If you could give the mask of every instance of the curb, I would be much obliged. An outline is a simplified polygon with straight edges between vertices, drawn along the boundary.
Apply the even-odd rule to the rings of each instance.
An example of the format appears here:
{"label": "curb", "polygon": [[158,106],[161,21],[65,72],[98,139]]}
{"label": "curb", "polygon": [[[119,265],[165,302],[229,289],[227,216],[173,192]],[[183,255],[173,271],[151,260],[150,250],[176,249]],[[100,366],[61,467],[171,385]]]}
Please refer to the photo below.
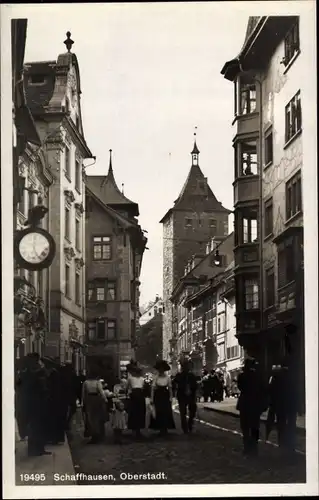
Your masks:
{"label": "curb", "polygon": [[[221,414],[225,414],[229,415],[238,419],[240,417],[239,412],[237,413],[235,413],[231,411],[217,408],[213,408],[208,406],[203,406],[203,409],[206,411],[212,411]],[[296,430],[298,434],[305,436],[306,434],[306,429],[305,429],[301,427],[296,427]],[[266,419],[262,417],[261,419],[264,423],[266,420]]]}

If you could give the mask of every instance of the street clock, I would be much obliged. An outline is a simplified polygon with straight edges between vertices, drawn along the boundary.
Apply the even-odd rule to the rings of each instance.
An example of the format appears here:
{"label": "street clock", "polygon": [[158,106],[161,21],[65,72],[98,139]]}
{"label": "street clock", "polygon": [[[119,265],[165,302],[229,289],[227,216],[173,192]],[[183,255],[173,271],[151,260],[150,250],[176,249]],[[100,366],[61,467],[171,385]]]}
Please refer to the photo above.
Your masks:
{"label": "street clock", "polygon": [[56,253],[56,246],[53,237],[44,229],[37,227],[30,227],[16,233],[14,244],[15,259],[19,266],[30,271],[37,271],[48,268],[51,265]]}

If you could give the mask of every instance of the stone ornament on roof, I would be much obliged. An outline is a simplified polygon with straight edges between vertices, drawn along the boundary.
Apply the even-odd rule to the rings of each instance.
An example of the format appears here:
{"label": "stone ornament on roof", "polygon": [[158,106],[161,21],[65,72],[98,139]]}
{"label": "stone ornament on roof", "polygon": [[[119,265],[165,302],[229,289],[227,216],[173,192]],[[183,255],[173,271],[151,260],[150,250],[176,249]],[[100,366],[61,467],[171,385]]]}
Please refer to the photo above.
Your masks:
{"label": "stone ornament on roof", "polygon": [[65,44],[68,52],[70,53],[71,51],[72,46],[74,43],[74,42],[71,38],[71,34],[69,30],[66,34],[67,38],[63,43]]}

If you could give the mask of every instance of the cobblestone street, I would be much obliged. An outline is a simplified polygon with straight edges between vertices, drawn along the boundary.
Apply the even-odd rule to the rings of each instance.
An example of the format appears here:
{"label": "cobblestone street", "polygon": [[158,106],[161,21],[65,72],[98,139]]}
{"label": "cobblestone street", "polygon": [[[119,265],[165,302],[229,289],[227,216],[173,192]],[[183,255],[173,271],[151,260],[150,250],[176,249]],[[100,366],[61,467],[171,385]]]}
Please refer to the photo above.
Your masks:
{"label": "cobblestone street", "polygon": [[[293,460],[284,459],[278,449],[272,445],[261,442],[258,460],[243,458],[241,437],[238,433],[238,419],[208,412],[199,407],[198,416],[199,420],[208,422],[205,424],[197,421],[193,435],[182,435],[179,423],[179,415],[175,413],[177,429],[164,439],[151,432],[144,431],[145,439],[141,442],[137,442],[127,433],[121,446],[113,444],[111,431],[107,428],[105,443],[97,445],[87,445],[84,439],[80,413],[78,412],[70,441],[70,446],[76,473],[111,475],[111,484],[142,484],[157,483],[161,484],[246,483],[301,483],[306,481],[305,458],[304,454],[297,454]],[[163,479],[126,479],[124,474],[153,474],[163,473]],[[96,482],[79,481],[79,484],[100,484]],[[216,427],[222,427],[230,431],[217,429]]]}

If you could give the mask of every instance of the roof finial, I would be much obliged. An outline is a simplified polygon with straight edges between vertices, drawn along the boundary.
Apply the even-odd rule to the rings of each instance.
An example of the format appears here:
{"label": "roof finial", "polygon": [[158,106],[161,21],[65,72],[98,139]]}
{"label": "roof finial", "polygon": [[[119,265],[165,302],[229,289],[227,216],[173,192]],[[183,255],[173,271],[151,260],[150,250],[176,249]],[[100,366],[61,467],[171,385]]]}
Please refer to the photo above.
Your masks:
{"label": "roof finial", "polygon": [[109,173],[113,170],[112,165],[112,149],[109,150],[110,155],[109,162]]}
{"label": "roof finial", "polygon": [[122,183],[122,194],[124,194],[124,183]]}
{"label": "roof finial", "polygon": [[74,41],[70,38],[71,36],[71,34],[69,30],[66,34],[67,38],[63,43],[65,44],[68,51],[69,53],[71,50],[72,46],[74,43]]}
{"label": "roof finial", "polygon": [[[193,151],[191,153],[193,156],[193,160],[196,159],[194,160],[198,161],[197,154],[198,156],[199,152],[196,142],[197,130],[197,126],[195,126],[194,137],[194,144]],[[194,158],[194,155],[196,155],[196,158]]]}

